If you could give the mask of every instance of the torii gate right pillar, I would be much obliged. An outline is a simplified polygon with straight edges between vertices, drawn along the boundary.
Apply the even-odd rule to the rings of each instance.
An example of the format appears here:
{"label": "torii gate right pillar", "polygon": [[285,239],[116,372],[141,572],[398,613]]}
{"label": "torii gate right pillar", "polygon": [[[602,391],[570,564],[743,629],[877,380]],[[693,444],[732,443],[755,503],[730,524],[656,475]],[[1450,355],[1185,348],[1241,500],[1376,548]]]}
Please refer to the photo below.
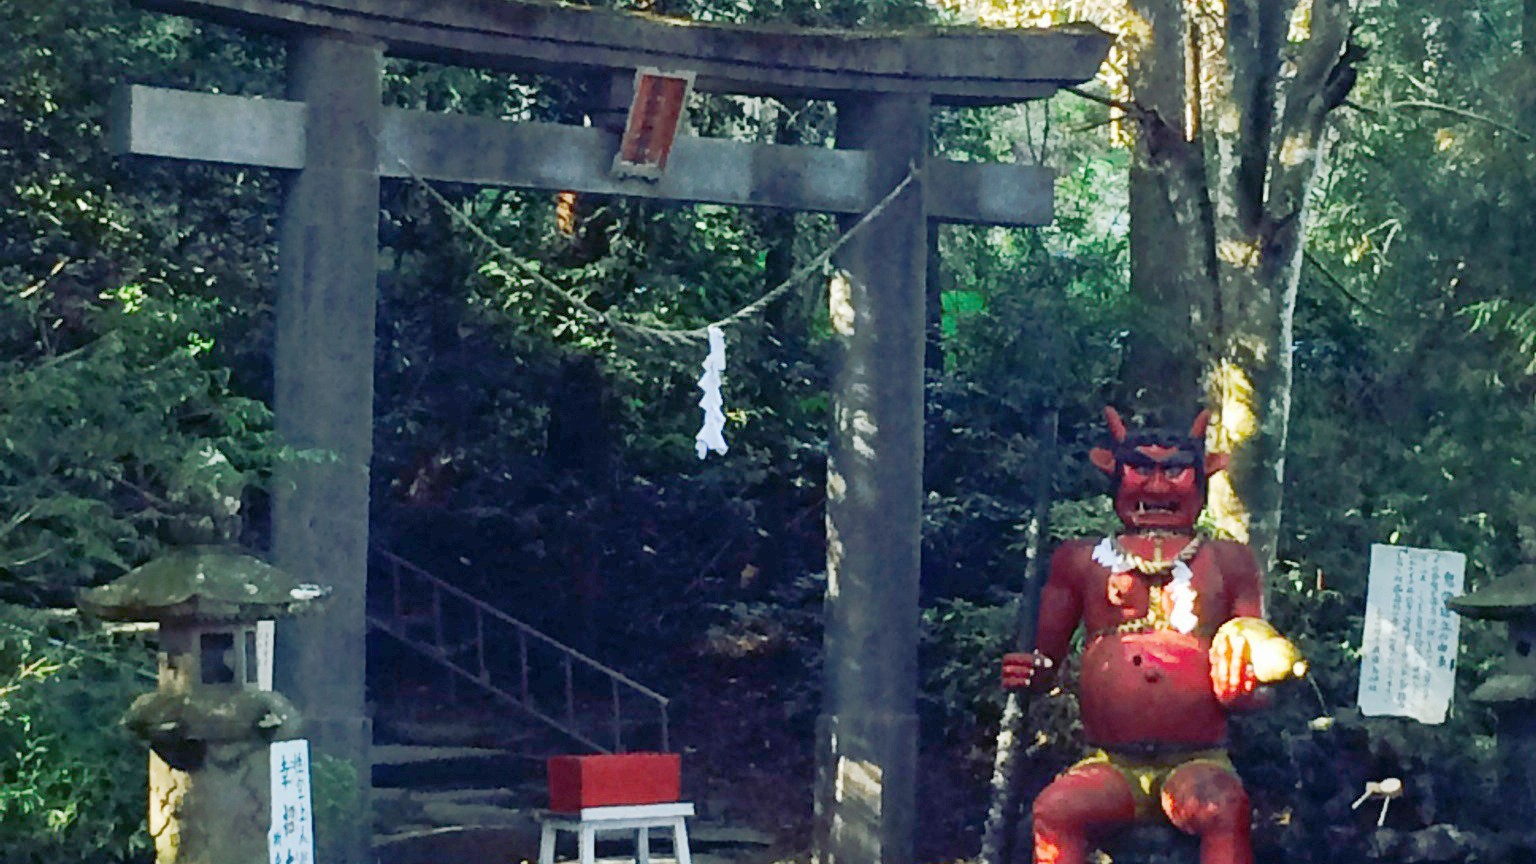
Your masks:
{"label": "torii gate right pillar", "polygon": [[815,848],[820,864],[911,864],[918,726],[916,700],[922,490],[924,349],[927,219],[921,169],[926,159],[930,97],[919,94],[879,94],[838,101],[837,146],[870,151],[872,198],[890,192],[913,169],[918,177],[840,251],[830,298],[830,318],[842,352],[834,378],[827,478],[827,572],[824,712],[818,719]]}

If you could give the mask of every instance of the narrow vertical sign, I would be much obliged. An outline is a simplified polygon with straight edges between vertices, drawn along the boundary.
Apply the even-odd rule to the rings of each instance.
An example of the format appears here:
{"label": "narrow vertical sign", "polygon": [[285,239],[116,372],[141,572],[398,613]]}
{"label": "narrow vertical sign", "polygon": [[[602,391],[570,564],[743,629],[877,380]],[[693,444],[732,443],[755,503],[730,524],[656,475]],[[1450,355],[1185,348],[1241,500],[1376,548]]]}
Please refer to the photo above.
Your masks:
{"label": "narrow vertical sign", "polygon": [[313,864],[314,829],[310,781],[309,749],[307,739],[273,742],[270,747],[271,799],[271,826],[269,832],[269,861],[273,864]]}
{"label": "narrow vertical sign", "polygon": [[258,689],[271,692],[273,685],[273,668],[275,637],[275,620],[263,620],[257,622],[255,630],[256,634],[256,645],[257,681]]}
{"label": "narrow vertical sign", "polygon": [[1370,716],[1406,716],[1428,724],[1444,722],[1452,694],[1459,636],[1459,617],[1447,608],[1446,600],[1461,593],[1466,559],[1462,553],[1381,545],[1372,545],[1362,648],[1362,661],[1358,697],[1361,713]]}

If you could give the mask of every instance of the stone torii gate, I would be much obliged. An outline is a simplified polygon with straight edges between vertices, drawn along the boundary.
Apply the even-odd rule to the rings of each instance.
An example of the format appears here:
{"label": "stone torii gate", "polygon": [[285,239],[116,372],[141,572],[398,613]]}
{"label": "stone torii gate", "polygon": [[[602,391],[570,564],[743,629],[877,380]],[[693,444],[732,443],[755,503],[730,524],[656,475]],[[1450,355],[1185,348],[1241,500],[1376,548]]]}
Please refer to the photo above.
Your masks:
{"label": "stone torii gate", "polygon": [[[915,799],[919,547],[921,531],[925,293],[929,220],[1012,225],[1044,225],[1052,215],[1052,173],[1040,167],[943,161],[927,155],[931,107],[1000,104],[1038,98],[1092,77],[1107,51],[1109,38],[1091,26],[1049,30],[926,29],[899,34],[716,25],[593,8],[507,0],[135,0],[140,6],[286,36],[289,47],[286,98],[258,99],[133,86],[117,94],[113,145],[121,153],[261,166],[287,172],[279,234],[274,407],[278,431],[289,444],[335,452],[334,464],[286,466],[274,490],[272,553],[276,565],[335,586],[327,614],[283,632],[277,674],[305,713],[318,750],[353,761],[367,785],[371,728],[364,701],[364,651],[380,179],[415,174],[429,180],[830,212],[849,225],[918,168],[917,179],[839,252],[831,302],[843,356],[834,377],[828,470],[825,702],[818,726],[817,849],[821,862],[911,864]],[[620,136],[613,130],[386,108],[381,96],[385,55],[508,71],[611,76],[621,104],[637,67],[691,72],[702,92],[834,99],[837,149],[761,145],[681,136],[664,173],[656,182],[611,173]]]}

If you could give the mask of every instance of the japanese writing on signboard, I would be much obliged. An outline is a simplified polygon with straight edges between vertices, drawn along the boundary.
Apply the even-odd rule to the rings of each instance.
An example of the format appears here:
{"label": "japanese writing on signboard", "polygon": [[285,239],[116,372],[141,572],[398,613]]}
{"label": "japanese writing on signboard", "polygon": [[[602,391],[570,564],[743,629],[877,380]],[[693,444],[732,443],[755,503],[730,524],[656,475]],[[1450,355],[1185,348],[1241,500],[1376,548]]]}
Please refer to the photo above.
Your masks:
{"label": "japanese writing on signboard", "polygon": [[1447,608],[1446,600],[1462,592],[1466,556],[1453,552],[1381,545],[1372,545],[1358,699],[1362,713],[1369,716],[1406,716],[1431,725],[1444,722],[1453,690],[1455,661],[1458,653],[1459,617]]}
{"label": "japanese writing on signboard", "polygon": [[270,744],[271,804],[272,821],[269,833],[269,864],[313,864],[314,832],[310,783],[309,742],[301,739]]}

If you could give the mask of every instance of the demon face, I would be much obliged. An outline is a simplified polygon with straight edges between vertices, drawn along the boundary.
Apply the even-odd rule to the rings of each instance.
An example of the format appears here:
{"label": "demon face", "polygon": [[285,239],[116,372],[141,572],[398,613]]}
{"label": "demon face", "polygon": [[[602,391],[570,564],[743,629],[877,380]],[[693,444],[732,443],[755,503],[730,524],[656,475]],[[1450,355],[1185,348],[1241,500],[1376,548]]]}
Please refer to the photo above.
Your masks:
{"label": "demon face", "polygon": [[1092,462],[1116,481],[1115,510],[1126,528],[1133,531],[1191,531],[1205,503],[1207,477],[1226,466],[1226,454],[1205,454],[1204,437],[1210,414],[1203,411],[1197,416],[1188,434],[1159,431],[1128,432],[1123,421],[1113,408],[1105,408],[1105,414],[1114,442],[1113,449],[1095,448],[1089,453]]}

